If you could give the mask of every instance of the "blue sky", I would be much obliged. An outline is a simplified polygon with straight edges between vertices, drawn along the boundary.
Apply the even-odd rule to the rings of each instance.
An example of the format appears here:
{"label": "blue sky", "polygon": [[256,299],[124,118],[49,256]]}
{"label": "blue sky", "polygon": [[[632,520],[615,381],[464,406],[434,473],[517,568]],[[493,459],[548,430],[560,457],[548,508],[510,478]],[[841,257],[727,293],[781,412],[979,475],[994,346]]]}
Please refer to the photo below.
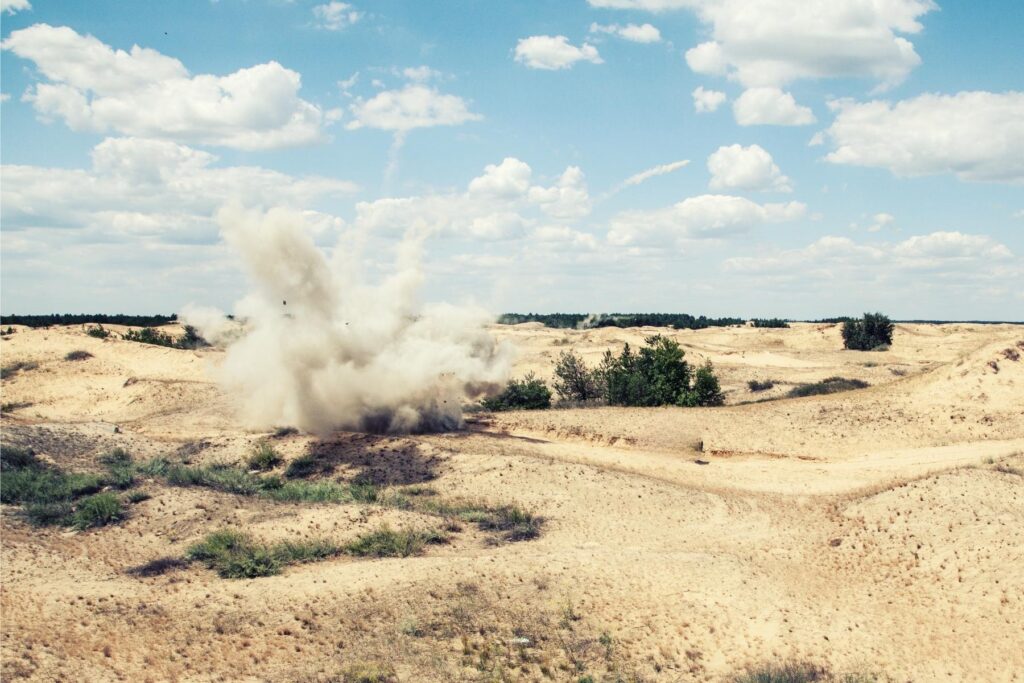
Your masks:
{"label": "blue sky", "polygon": [[588,0],[557,2],[312,2],[273,0],[78,3],[2,0],[2,309],[5,313],[63,311],[171,312],[190,302],[227,308],[245,292],[245,277],[220,237],[214,215],[225,202],[300,208],[325,251],[358,232],[369,246],[361,257],[370,273],[385,274],[405,228],[427,229],[425,301],[474,302],[494,311],[680,311],[713,315],[819,317],[879,309],[901,318],[1024,320],[1024,92],[1019,37],[1024,30],[1024,4],[1014,1],[977,3],[912,0]]}

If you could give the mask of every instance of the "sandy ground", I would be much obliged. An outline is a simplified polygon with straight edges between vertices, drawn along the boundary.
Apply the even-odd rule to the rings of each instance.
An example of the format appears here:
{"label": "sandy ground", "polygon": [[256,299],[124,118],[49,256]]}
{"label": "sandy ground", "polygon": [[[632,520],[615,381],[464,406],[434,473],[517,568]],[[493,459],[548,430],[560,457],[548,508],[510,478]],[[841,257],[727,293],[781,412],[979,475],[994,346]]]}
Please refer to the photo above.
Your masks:
{"label": "sandy ground", "polygon": [[[338,434],[323,441],[299,434],[272,440],[287,459],[317,448],[332,453],[333,478],[367,477],[394,487],[427,482],[442,495],[522,504],[547,518],[537,540],[495,546],[471,527],[418,558],[373,560],[340,559],[288,568],[278,577],[229,581],[197,566],[146,579],[125,570],[160,556],[177,555],[209,530],[235,524],[266,540],[324,535],[343,541],[386,520],[394,526],[426,522],[415,513],[368,505],[283,504],[150,481],[142,487],[152,494],[120,525],[87,532],[29,527],[13,505],[2,510],[2,675],[5,680],[356,680],[359,668],[393,669],[398,680],[597,680],[718,681],[756,663],[804,660],[896,681],[1024,681],[1024,475],[1024,412],[1024,328],[1011,325],[899,325],[890,352],[843,352],[838,326],[803,324],[781,330],[735,328],[672,332],[692,361],[712,360],[727,392],[727,406],[711,409],[586,408],[471,416],[463,433],[401,437]],[[38,330],[20,328],[0,341],[1,362],[36,361],[37,366],[2,381],[4,443],[27,445],[66,469],[96,469],[100,454],[121,445],[140,458],[160,455],[197,462],[239,462],[264,434],[243,430],[212,378],[221,350],[183,351],[88,337],[79,326]],[[520,349],[516,372],[550,376],[553,359],[570,347],[595,364],[605,349],[639,343],[655,329],[560,331],[529,324],[494,329]],[[872,387],[836,395],[757,402],[801,383],[836,375],[866,380]],[[777,388],[754,395],[745,386],[748,379],[774,380]],[[77,348],[94,354],[84,362],[63,360]]]}

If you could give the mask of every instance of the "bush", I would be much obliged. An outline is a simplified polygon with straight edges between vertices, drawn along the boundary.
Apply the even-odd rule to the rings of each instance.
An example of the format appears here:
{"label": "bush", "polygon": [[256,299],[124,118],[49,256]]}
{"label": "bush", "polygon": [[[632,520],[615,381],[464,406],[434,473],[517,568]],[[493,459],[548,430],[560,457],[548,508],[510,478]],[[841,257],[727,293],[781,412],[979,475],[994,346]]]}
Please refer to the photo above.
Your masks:
{"label": "bush", "polygon": [[68,361],[79,361],[86,360],[93,357],[93,355],[87,351],[81,350],[76,350],[67,353],[64,358]]}
{"label": "bush", "polygon": [[587,368],[582,358],[571,351],[563,351],[560,355],[556,364],[554,372],[556,379],[553,383],[554,389],[563,400],[574,401],[587,401],[600,397],[601,393],[598,375],[592,370]]}
{"label": "bush", "polygon": [[362,535],[345,546],[345,552],[357,556],[388,557],[406,557],[420,554],[426,545],[446,542],[447,538],[444,534],[435,531],[405,530],[392,530],[388,525],[382,525],[379,529]]}
{"label": "bush", "polygon": [[210,345],[198,333],[194,327],[186,325],[182,336],[177,338],[151,327],[146,327],[136,330],[130,330],[121,336],[125,340],[172,348],[183,349],[194,349]]}
{"label": "bush", "polygon": [[521,380],[511,380],[504,391],[495,397],[485,399],[480,403],[486,410],[499,411],[529,409],[545,409],[551,406],[551,393],[544,381],[535,377],[533,373],[529,373]]}
{"label": "bush", "polygon": [[775,383],[771,380],[758,381],[760,380],[750,380],[747,384],[751,392],[759,392],[772,389]]}
{"label": "bush", "polygon": [[250,470],[267,471],[272,469],[283,461],[279,454],[267,442],[262,441],[256,445],[252,454],[247,461],[247,465]]}
{"label": "bush", "polygon": [[71,523],[80,530],[108,525],[121,520],[125,516],[121,501],[114,493],[107,492],[97,494],[86,498],[79,502]]}
{"label": "bush", "polygon": [[91,327],[87,330],[87,334],[91,337],[102,339],[104,339],[110,336],[110,332],[101,325],[97,325],[96,327]]}
{"label": "bush", "polygon": [[880,313],[871,314],[866,312],[862,319],[852,319],[843,323],[842,334],[845,349],[853,350],[887,350],[891,344],[894,326],[888,317]]}
{"label": "bush", "polygon": [[710,406],[721,405],[725,400],[710,362],[693,372],[684,358],[685,354],[677,342],[659,334],[644,339],[647,345],[634,352],[627,343],[618,357],[607,350],[597,373],[603,385],[605,399],[609,405],[644,406],[678,405],[685,406]]}
{"label": "bush", "polygon": [[831,377],[815,383],[805,384],[795,387],[788,392],[787,396],[793,398],[815,395],[822,395],[864,388],[870,386],[867,382],[857,379],[851,379],[840,377]]}

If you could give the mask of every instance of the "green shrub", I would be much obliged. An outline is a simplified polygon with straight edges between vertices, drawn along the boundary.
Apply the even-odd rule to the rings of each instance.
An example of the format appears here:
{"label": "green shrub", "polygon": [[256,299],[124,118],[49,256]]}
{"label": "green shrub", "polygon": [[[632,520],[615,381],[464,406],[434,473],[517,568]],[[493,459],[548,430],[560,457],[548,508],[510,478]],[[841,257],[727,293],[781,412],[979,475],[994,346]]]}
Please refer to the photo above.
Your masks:
{"label": "green shrub", "polygon": [[707,361],[704,365],[698,368],[694,374],[693,384],[691,388],[685,392],[679,401],[679,405],[690,407],[697,406],[720,406],[724,404],[724,395],[721,390],[718,379],[714,374],[711,362]]}
{"label": "green shrub", "polygon": [[129,330],[122,335],[123,340],[172,348],[175,347],[175,340],[171,335],[161,332],[151,327],[146,327],[136,330]]}
{"label": "green shrub", "polygon": [[110,336],[110,332],[104,329],[102,325],[98,325],[94,327],[90,327],[87,331],[87,334],[91,337],[97,338],[104,339]]}
{"label": "green shrub", "polygon": [[68,361],[79,361],[86,360],[93,357],[93,354],[87,351],[83,350],[76,350],[67,353],[64,358]]}
{"label": "green shrub", "polygon": [[127,489],[134,485],[135,481],[136,469],[131,455],[122,448],[116,448],[99,459],[107,468],[109,475],[107,481],[110,485],[120,489]]}
{"label": "green shrub", "polygon": [[388,525],[383,525],[377,530],[364,534],[347,544],[344,549],[347,553],[357,556],[388,557],[406,557],[420,554],[426,545],[446,542],[447,538],[443,533],[432,531],[410,530],[393,530]]}
{"label": "green shrub", "polygon": [[335,543],[321,539],[300,541],[287,541],[276,544],[271,547],[271,556],[278,562],[283,565],[306,563],[327,559],[339,555],[343,549]]}
{"label": "green shrub", "polygon": [[556,363],[554,373],[556,378],[553,382],[553,387],[561,399],[569,401],[588,401],[601,397],[599,378],[593,370],[587,368],[582,358],[571,351],[562,351]]}
{"label": "green shrub", "polygon": [[760,380],[750,380],[747,384],[751,392],[759,392],[772,389],[775,383],[771,380],[758,381]]}
{"label": "green shrub", "polygon": [[888,317],[880,313],[871,314],[866,312],[862,319],[851,319],[844,322],[841,330],[845,348],[852,350],[887,350],[891,344],[894,326]]}
{"label": "green shrub", "polygon": [[255,447],[247,462],[249,470],[267,471],[272,469],[282,462],[280,455],[265,441],[261,441]]}
{"label": "green shrub", "polygon": [[4,470],[13,469],[37,468],[44,466],[30,449],[15,446],[5,445],[0,445],[0,469]]}
{"label": "green shrub", "polygon": [[857,379],[851,379],[839,377],[830,377],[819,382],[800,385],[791,389],[787,394],[788,397],[795,398],[816,395],[822,395],[864,388],[870,386],[867,382]]}
{"label": "green shrub", "polygon": [[121,520],[124,516],[124,511],[120,499],[114,493],[106,492],[90,496],[79,501],[74,513],[72,523],[77,529],[84,529],[108,525]]}
{"label": "green shrub", "polygon": [[550,408],[551,402],[551,393],[544,381],[535,377],[534,373],[529,373],[521,380],[511,380],[504,391],[496,396],[484,399],[481,404],[485,409],[493,411],[544,409]]}

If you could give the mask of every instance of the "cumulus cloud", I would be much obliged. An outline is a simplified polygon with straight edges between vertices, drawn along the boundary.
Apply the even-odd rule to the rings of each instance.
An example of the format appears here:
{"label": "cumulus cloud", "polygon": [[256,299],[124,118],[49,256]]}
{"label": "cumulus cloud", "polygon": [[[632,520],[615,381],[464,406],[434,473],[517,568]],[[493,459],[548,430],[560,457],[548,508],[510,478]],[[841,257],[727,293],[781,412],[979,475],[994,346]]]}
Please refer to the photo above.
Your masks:
{"label": "cumulus cloud", "polygon": [[710,113],[715,111],[726,101],[726,95],[724,92],[706,89],[699,85],[692,93],[694,103],[695,111],[699,113]]}
{"label": "cumulus cloud", "polygon": [[1024,92],[1013,91],[1002,93],[975,91],[951,95],[927,94],[897,102],[873,101],[862,103],[845,100],[833,102],[836,117],[826,134],[836,149],[825,157],[832,163],[885,168],[899,176],[916,176],[940,173],[953,173],[962,180],[1024,184]]}
{"label": "cumulus cloud", "polygon": [[354,9],[350,4],[337,1],[333,1],[324,4],[313,6],[312,11],[319,27],[333,31],[339,31],[357,22],[362,17],[362,13]]}
{"label": "cumulus cloud", "polygon": [[687,62],[695,72],[707,75],[725,75],[747,87],[781,87],[800,78],[857,77],[871,79],[884,88],[899,84],[921,61],[908,37],[923,30],[919,19],[938,7],[932,0],[808,0],[798,3],[788,0],[588,0],[593,7],[654,11],[691,9],[709,30],[711,39],[686,52]]}
{"label": "cumulus cloud", "polygon": [[[167,141],[129,138],[109,138],[94,146],[91,169],[68,169],[6,164],[2,166],[2,215],[5,232],[38,229],[74,229],[100,240],[136,238],[154,238],[168,242],[213,242],[217,233],[210,217],[225,202],[236,199],[253,204],[272,203],[300,208],[308,206],[320,197],[348,195],[357,188],[350,182],[315,176],[300,178],[256,166],[218,166],[215,155]],[[340,227],[340,219],[309,212],[311,222],[317,215],[323,229]]]}
{"label": "cumulus cloud", "polygon": [[895,218],[892,214],[881,212],[883,213],[878,213],[873,216],[871,225],[868,226],[867,231],[870,232],[878,232],[894,223]]}
{"label": "cumulus cloud", "polygon": [[414,83],[401,89],[383,91],[368,100],[359,98],[349,107],[354,119],[346,125],[351,130],[366,127],[399,132],[405,132],[418,128],[459,125],[471,121],[481,120],[481,116],[470,111],[468,104],[458,96],[440,93],[437,89]]}
{"label": "cumulus cloud", "polygon": [[608,239],[611,244],[622,246],[640,243],[663,243],[667,241],[679,241],[720,238],[745,232],[761,224],[791,221],[803,217],[807,206],[798,202],[761,205],[741,197],[722,195],[701,195],[686,199],[670,207],[652,210],[638,210],[619,213],[611,219]]}
{"label": "cumulus cloud", "polygon": [[300,98],[301,76],[273,61],[246,68],[225,76],[190,75],[181,62],[150,49],[133,46],[129,51],[115,50],[94,37],[81,35],[69,28],[37,24],[29,28],[14,32],[2,43],[2,48],[33,62],[47,81],[28,88],[22,99],[31,103],[43,119],[62,119],[72,130],[96,132],[116,131],[122,134],[245,149],[269,149],[322,141],[324,115],[320,108]]}
{"label": "cumulus cloud", "polygon": [[742,190],[771,190],[781,192],[788,192],[792,191],[789,179],[782,173],[768,152],[756,144],[745,147],[738,144],[720,147],[707,158],[707,167],[712,176],[709,187],[715,190],[737,189]]}
{"label": "cumulus cloud", "polygon": [[769,87],[759,87],[746,89],[733,103],[734,118],[740,126],[761,125],[781,125],[790,126],[807,125],[816,122],[815,114],[807,107],[798,105],[792,95],[777,88]]}
{"label": "cumulus cloud", "polygon": [[587,43],[579,47],[570,44],[567,37],[561,35],[555,36],[539,35],[520,39],[515,47],[514,54],[515,60],[530,68],[546,70],[557,70],[570,68],[579,61],[586,61],[600,65],[603,61],[595,47]]}
{"label": "cumulus cloud", "polygon": [[547,218],[570,221],[589,214],[591,203],[583,173],[579,168],[570,165],[550,187],[533,183],[531,166],[520,160],[509,156],[499,164],[489,164],[481,175],[471,180],[464,192],[396,198],[385,198],[357,204],[355,225],[359,228],[371,232],[396,234],[411,227],[430,234],[440,234],[482,240],[496,240],[520,237]]}
{"label": "cumulus cloud", "polygon": [[645,23],[641,25],[631,23],[624,25],[614,24],[604,25],[596,23],[592,23],[588,32],[593,33],[614,35],[629,41],[639,43],[656,43],[661,41],[661,35],[658,28],[649,23]]}
{"label": "cumulus cloud", "polygon": [[19,11],[31,10],[33,8],[28,0],[0,0],[0,13],[4,13],[12,15]]}

